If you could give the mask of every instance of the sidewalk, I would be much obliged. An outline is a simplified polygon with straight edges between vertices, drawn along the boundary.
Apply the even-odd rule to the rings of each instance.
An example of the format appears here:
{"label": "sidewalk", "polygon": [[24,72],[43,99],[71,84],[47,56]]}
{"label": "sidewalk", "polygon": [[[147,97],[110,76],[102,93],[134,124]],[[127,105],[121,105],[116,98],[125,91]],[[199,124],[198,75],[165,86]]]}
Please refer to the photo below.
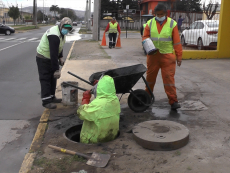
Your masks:
{"label": "sidewalk", "polygon": [[[229,111],[230,95],[229,89],[230,81],[229,71],[230,59],[220,59],[218,60],[191,60],[183,61],[182,66],[177,69],[175,78],[179,101],[182,103],[182,108],[176,112],[170,110],[164,90],[160,72],[159,72],[154,92],[156,100],[152,107],[142,113],[135,113],[128,108],[127,103],[127,94],[121,99],[120,130],[120,136],[113,141],[106,143],[96,145],[86,145],[79,143],[72,142],[64,137],[65,131],[72,126],[82,123],[76,116],[77,107],[66,107],[59,104],[57,110],[46,111],[45,116],[39,121],[45,123],[44,136],[40,135],[37,140],[34,139],[36,145],[31,145],[31,152],[37,154],[30,173],[48,172],[63,173],[77,172],[84,169],[87,173],[151,173],[159,172],[163,173],[170,172],[170,173],[187,172],[197,173],[204,172],[229,172],[230,142],[230,131],[229,127],[230,121]],[[91,41],[77,41],[73,47],[72,51],[62,70],[62,75],[58,82],[57,91],[57,97],[61,97],[61,87],[60,85],[62,81],[78,81],[80,87],[90,89],[90,86],[73,77],[67,73],[69,71],[85,79],[95,72],[142,63],[146,66],[146,58],[143,52],[141,42],[141,38],[121,38],[122,48],[109,49],[108,47],[100,47],[99,42]],[[157,119],[175,121],[185,125],[190,130],[190,142],[184,147],[174,151],[154,151],[144,149],[133,140],[131,130],[134,125],[144,121],[153,120]],[[97,168],[86,165],[84,160],[80,158],[57,152],[47,147],[50,144],[87,154],[94,152],[111,154],[112,156],[106,168]],[[132,89],[144,89],[144,83],[140,80]],[[81,103],[82,93],[80,90],[78,96],[78,103]]]}

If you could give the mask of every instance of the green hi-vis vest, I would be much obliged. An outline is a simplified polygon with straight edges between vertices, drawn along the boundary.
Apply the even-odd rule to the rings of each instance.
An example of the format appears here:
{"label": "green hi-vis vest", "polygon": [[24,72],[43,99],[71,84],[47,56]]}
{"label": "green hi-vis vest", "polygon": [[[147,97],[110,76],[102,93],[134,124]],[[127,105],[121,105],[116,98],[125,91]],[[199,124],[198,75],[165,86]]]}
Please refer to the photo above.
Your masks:
{"label": "green hi-vis vest", "polygon": [[118,23],[117,22],[113,24],[114,23],[109,22],[110,26],[109,29],[109,33],[117,33],[117,29]]}
{"label": "green hi-vis vest", "polygon": [[63,48],[65,41],[66,36],[64,36],[63,40],[61,34],[61,32],[60,34],[59,27],[57,26],[53,26],[44,33],[39,44],[37,48],[37,52],[42,55],[46,58],[50,59],[50,50],[48,38],[49,35],[54,35],[58,36],[60,40],[59,48],[58,53],[59,51],[59,55],[63,49]]}
{"label": "green hi-vis vest", "polygon": [[143,28],[144,30],[147,24],[146,22],[144,25],[143,23]]}
{"label": "green hi-vis vest", "polygon": [[163,54],[173,53],[173,47],[172,32],[174,28],[177,24],[174,20],[168,17],[166,22],[161,31],[160,34],[158,33],[157,24],[155,18],[154,18],[150,21],[147,22],[150,29],[150,37],[153,42],[154,46],[159,49],[159,52]]}

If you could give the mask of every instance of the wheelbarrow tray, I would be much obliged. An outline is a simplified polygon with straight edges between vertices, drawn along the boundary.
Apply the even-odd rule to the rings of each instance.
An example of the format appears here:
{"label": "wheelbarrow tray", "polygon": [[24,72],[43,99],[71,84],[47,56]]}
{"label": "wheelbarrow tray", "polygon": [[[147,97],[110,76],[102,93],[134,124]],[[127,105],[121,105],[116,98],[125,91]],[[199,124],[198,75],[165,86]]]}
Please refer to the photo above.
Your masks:
{"label": "wheelbarrow tray", "polygon": [[130,91],[133,87],[144,74],[147,70],[147,68],[142,64],[138,64],[136,65],[130,66],[114,69],[109,70],[100,72],[94,73],[89,77],[89,81],[93,84],[95,79],[96,80],[99,80],[102,75],[107,75],[113,78],[114,80],[116,91],[117,94],[129,93]]}

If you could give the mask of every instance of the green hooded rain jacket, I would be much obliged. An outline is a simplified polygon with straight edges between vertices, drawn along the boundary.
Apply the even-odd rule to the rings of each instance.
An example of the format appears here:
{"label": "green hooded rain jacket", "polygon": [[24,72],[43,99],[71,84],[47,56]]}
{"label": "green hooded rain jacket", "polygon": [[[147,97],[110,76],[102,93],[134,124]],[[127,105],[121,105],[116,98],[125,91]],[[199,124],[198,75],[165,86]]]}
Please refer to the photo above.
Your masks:
{"label": "green hooded rain jacket", "polygon": [[120,108],[120,104],[118,99],[116,95],[116,92],[113,78],[109,76],[105,75],[102,79],[100,79],[97,85],[97,89],[96,91],[97,95],[95,99],[89,104],[81,105],[77,111],[78,115],[81,120],[84,120],[80,136],[80,142],[83,143],[96,143],[107,142],[115,139],[118,133],[119,129]]}

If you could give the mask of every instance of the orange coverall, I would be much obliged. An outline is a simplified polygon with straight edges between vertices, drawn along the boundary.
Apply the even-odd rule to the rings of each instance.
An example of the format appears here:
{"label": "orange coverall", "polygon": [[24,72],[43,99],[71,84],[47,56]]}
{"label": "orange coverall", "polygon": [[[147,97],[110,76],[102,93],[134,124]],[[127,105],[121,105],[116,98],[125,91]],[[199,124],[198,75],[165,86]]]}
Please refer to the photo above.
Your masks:
{"label": "orange coverall", "polygon": [[[164,88],[169,100],[170,105],[178,101],[177,98],[175,83],[174,77],[175,73],[176,65],[176,57],[180,62],[182,59],[182,46],[180,40],[179,32],[177,26],[177,24],[174,28],[172,33],[173,45],[175,52],[176,56],[172,53],[166,54],[162,54],[158,51],[156,54],[152,55],[147,55],[147,75],[146,79],[149,85],[152,92],[153,92],[154,87],[159,69],[161,68],[162,77],[164,85]],[[143,40],[150,37],[150,30],[148,24],[147,24],[145,28],[143,36]],[[161,26],[157,20],[157,28],[159,33],[160,33],[166,22],[167,18],[162,24]],[[149,92],[147,88],[146,86],[146,91]],[[151,19],[154,20],[156,19]]]}

